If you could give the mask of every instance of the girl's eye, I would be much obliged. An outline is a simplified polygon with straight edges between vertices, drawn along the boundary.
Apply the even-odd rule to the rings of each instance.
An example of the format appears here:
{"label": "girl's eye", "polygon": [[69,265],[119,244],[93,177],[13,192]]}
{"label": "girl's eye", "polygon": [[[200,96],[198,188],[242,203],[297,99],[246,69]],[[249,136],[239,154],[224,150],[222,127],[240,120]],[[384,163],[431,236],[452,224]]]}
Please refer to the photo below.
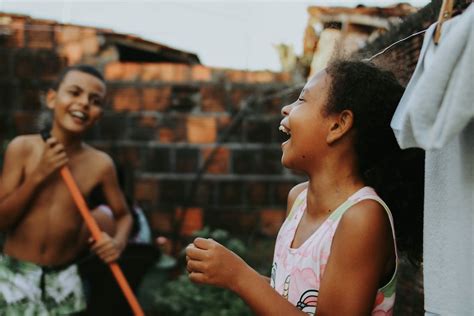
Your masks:
{"label": "girl's eye", "polygon": [[302,102],[306,101],[302,98],[298,98],[298,101]]}
{"label": "girl's eye", "polygon": [[81,93],[80,92],[75,90],[72,90],[68,92],[73,96],[77,96]]}

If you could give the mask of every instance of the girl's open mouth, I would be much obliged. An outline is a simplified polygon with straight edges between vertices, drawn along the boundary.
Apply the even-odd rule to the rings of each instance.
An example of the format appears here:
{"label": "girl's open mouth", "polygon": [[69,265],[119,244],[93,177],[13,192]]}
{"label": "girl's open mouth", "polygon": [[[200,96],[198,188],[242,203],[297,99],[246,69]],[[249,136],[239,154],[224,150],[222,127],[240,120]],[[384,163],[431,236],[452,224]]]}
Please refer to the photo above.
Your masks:
{"label": "girl's open mouth", "polygon": [[282,143],[286,143],[290,138],[291,137],[291,133],[289,129],[285,126],[284,125],[280,125],[279,128],[280,133],[279,134],[279,139]]}

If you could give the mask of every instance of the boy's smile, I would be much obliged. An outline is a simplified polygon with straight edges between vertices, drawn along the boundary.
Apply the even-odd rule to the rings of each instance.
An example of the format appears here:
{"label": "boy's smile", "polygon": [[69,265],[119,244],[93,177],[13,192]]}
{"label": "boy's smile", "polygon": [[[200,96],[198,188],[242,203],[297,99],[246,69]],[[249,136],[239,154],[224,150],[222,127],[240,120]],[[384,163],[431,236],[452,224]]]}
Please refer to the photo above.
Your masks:
{"label": "boy's smile", "polygon": [[82,133],[90,127],[99,119],[102,114],[102,108],[106,92],[105,85],[101,80],[87,73],[75,70],[67,73],[57,90],[58,91],[51,90],[48,94],[48,107],[54,110],[54,125],[64,131],[72,133]]}

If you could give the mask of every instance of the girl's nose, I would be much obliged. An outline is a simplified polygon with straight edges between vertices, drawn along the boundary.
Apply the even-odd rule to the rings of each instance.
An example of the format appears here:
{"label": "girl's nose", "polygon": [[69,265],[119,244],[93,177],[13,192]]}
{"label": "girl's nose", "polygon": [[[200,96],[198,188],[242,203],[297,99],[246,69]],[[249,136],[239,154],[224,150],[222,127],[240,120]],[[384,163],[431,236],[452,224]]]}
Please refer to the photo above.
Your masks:
{"label": "girl's nose", "polygon": [[290,115],[288,114],[291,112],[291,108],[292,104],[288,104],[290,105],[286,105],[282,107],[281,114],[284,116]]}

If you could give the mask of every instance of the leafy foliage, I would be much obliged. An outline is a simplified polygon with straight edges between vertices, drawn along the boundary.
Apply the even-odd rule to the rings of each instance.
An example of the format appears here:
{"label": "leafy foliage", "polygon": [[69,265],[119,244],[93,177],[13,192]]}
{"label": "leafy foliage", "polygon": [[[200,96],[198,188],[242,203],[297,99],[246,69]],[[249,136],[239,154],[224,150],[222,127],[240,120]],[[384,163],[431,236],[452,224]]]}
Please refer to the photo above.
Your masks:
{"label": "leafy foliage", "polygon": [[[220,288],[210,286],[198,285],[191,282],[186,272],[175,280],[170,281],[161,287],[154,290],[153,297],[152,310],[157,312],[161,315],[178,316],[243,316],[252,315],[251,311],[239,297],[230,291]],[[219,229],[211,231],[208,227],[196,233],[194,237],[212,238],[236,253],[240,256],[245,257],[247,250],[245,244],[240,240],[236,238],[232,238],[227,231]]]}

